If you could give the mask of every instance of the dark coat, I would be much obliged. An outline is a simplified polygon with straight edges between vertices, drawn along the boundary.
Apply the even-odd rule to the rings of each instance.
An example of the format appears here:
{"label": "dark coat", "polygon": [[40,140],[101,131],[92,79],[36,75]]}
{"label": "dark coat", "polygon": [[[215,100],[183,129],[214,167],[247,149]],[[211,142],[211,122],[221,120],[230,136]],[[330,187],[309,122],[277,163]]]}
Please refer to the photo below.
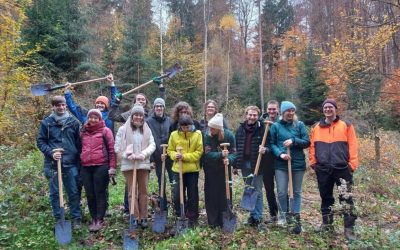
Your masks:
{"label": "dark coat", "polygon": [[37,146],[42,153],[43,153],[45,157],[44,164],[45,167],[50,167],[56,170],[56,162],[53,158],[53,154],[52,150],[58,148],[63,148],[64,150],[62,158],[62,167],[73,167],[78,165],[79,163],[81,147],[80,138],[80,125],[78,121],[72,116],[68,117],[63,126],[60,122],[59,124],[51,115],[43,120],[40,125],[39,132],[37,139]]}
{"label": "dark coat", "polygon": [[287,148],[283,146],[283,142],[288,139],[292,139],[293,143],[291,147],[291,156],[292,170],[306,170],[305,155],[303,149],[310,147],[310,142],[307,130],[303,122],[299,121],[289,123],[280,119],[279,121],[273,124],[270,130],[271,136],[268,141],[273,153],[275,156],[275,169],[286,170],[287,172],[288,166],[287,162],[279,157],[283,153],[287,153]]}
{"label": "dark coat", "polygon": [[161,163],[161,159],[162,149],[160,145],[163,144],[168,144],[169,133],[169,129],[172,123],[170,118],[164,114],[164,116],[162,117],[157,117],[153,112],[149,117],[147,120],[147,124],[148,124],[152,132],[155,141],[156,147],[156,149],[153,154],[151,160],[152,161],[156,162],[156,164],[160,164]]}
{"label": "dark coat", "polygon": [[[255,131],[252,137],[251,144],[251,153],[250,158],[252,169],[252,171],[254,171],[258,156],[259,146],[261,145],[264,132],[265,128],[264,124],[259,121],[257,121]],[[244,152],[246,132],[244,128],[246,122],[242,122],[236,132],[235,138],[236,138],[237,153],[237,157],[235,167],[241,169],[244,161]],[[270,151],[266,144],[267,149],[265,154],[268,154]],[[261,167],[264,163],[264,155],[261,162]],[[260,170],[258,174],[262,174]]]}

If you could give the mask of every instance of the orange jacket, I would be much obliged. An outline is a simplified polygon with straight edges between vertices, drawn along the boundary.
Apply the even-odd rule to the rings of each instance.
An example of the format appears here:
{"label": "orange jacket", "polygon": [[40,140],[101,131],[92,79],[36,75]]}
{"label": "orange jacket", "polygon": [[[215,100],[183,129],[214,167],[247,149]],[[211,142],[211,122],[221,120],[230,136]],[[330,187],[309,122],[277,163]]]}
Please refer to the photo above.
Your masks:
{"label": "orange jacket", "polygon": [[353,171],[359,166],[358,155],[358,146],[356,134],[353,125],[342,120],[337,117],[332,124],[327,124],[324,119],[323,119],[311,129],[310,138],[311,144],[309,150],[309,160],[310,164],[313,168],[317,165],[328,166],[335,168],[343,168],[349,165]]}

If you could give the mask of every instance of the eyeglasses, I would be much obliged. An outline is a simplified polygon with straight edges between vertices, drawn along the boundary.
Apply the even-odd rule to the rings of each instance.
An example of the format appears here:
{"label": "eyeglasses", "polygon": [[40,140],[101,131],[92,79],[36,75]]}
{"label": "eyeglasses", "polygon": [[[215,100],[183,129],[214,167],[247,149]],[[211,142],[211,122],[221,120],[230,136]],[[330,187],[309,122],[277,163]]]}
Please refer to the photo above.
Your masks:
{"label": "eyeglasses", "polygon": [[164,108],[164,106],[162,105],[156,105],[153,107],[158,108]]}
{"label": "eyeglasses", "polygon": [[185,124],[180,124],[181,127],[193,125],[191,124],[183,123]]}

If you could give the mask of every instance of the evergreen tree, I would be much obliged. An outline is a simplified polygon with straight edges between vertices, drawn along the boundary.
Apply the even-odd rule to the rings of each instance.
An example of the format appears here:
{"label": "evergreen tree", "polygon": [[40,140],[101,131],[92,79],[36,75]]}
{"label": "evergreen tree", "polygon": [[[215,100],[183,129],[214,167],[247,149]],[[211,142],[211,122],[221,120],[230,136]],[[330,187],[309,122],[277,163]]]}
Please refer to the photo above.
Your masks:
{"label": "evergreen tree", "polygon": [[87,37],[84,27],[84,19],[79,7],[79,0],[34,0],[32,5],[27,11],[28,20],[23,28],[23,38],[27,45],[27,50],[34,48],[39,47],[38,51],[32,55],[33,61],[40,65],[46,74],[55,80],[62,80],[65,76],[70,80],[75,80],[86,68],[83,64],[87,54],[84,48],[84,44]]}
{"label": "evergreen tree", "polygon": [[299,63],[298,66],[299,75],[298,80],[300,87],[298,92],[301,105],[299,107],[299,111],[301,118],[305,123],[309,125],[313,124],[321,118],[321,105],[325,99],[329,89],[328,87],[321,78],[319,69],[317,65],[319,58],[314,52],[313,47],[310,43],[305,54]]}

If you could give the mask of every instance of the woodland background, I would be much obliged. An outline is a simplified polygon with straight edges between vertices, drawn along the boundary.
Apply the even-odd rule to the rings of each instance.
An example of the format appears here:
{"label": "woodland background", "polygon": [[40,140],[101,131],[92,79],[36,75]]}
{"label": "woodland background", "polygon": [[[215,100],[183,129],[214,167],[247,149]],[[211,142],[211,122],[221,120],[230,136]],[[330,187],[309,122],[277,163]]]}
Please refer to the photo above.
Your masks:
{"label": "woodland background", "polygon": [[[400,77],[400,3],[393,0],[152,0],[0,0],[0,169],[1,173],[0,184],[0,219],[4,222],[0,229],[0,247],[53,247],[44,244],[39,236],[48,229],[48,205],[45,182],[41,176],[41,158],[34,145],[40,120],[49,113],[49,95],[35,98],[30,92],[30,86],[42,82],[59,84],[97,78],[113,72],[118,89],[122,92],[149,80],[178,61],[185,70],[172,79],[165,81],[167,108],[182,100],[189,102],[194,108],[197,119],[202,117],[201,107],[206,99],[215,99],[234,129],[242,118],[244,106],[251,104],[264,108],[262,104],[272,99],[293,101],[297,106],[300,119],[310,126],[321,118],[321,102],[327,97],[334,97],[339,103],[339,114],[354,123],[360,136],[361,171],[358,177],[359,197],[369,200],[370,206],[363,205],[361,214],[372,221],[361,226],[366,234],[358,247],[398,246],[399,240],[399,175]],[[101,94],[109,96],[108,82],[98,83],[77,87],[74,94],[75,100],[84,107],[92,107],[96,97]],[[307,235],[283,246],[278,234],[270,243],[278,247],[288,247],[345,248],[341,241],[332,243],[325,238],[319,240]],[[187,241],[203,246],[221,242],[220,235],[214,236],[212,231],[198,230]],[[27,217],[37,210],[36,218],[43,218],[43,223],[25,229],[25,233],[19,234],[12,221]],[[247,237],[253,248],[251,234],[241,232],[231,242],[221,241],[231,248],[241,248],[244,243],[239,239]],[[112,248],[112,231],[106,231],[101,248]],[[157,85],[142,90],[152,101],[158,94]],[[30,183],[33,174],[42,180],[34,187],[35,195],[31,195],[32,187],[15,183]],[[212,238],[207,244],[201,240],[203,233]],[[315,183],[311,182],[312,191],[306,188],[306,192],[315,192]],[[318,202],[312,205],[317,215]],[[132,97],[128,97],[123,103],[129,103]],[[28,202],[40,199],[36,205]],[[120,204],[118,199],[111,204]]]}

